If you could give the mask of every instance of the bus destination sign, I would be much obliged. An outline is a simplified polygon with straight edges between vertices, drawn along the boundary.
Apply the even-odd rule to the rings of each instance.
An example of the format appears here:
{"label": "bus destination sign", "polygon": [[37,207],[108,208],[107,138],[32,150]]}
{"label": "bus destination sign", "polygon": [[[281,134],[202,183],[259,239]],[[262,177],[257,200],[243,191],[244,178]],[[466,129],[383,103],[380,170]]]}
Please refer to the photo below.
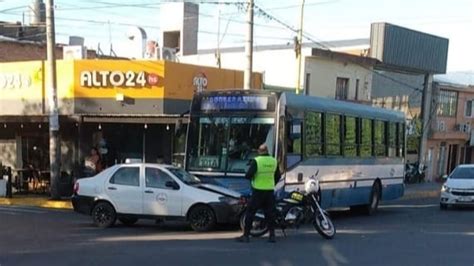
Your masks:
{"label": "bus destination sign", "polygon": [[268,106],[268,96],[254,95],[219,95],[214,96],[206,96],[201,99],[201,110],[205,111],[228,110],[267,110]]}

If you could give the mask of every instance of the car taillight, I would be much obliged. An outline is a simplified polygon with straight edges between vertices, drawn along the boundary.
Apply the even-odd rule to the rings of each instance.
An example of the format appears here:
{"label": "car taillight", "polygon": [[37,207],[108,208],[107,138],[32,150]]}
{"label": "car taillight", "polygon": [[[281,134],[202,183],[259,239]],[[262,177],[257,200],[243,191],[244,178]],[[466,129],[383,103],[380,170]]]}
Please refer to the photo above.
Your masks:
{"label": "car taillight", "polygon": [[77,195],[79,191],[79,183],[77,182],[74,184],[73,193]]}

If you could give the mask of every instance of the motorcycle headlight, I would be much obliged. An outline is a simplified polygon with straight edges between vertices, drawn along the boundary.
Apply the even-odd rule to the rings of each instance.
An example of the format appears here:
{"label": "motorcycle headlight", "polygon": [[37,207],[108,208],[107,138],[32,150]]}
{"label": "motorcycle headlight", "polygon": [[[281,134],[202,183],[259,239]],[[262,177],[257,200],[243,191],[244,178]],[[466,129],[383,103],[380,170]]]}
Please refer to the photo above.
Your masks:
{"label": "motorcycle headlight", "polygon": [[450,193],[451,192],[451,188],[450,188],[446,185],[444,184],[441,189],[442,192],[445,192]]}
{"label": "motorcycle headlight", "polygon": [[221,202],[226,203],[230,205],[235,205],[240,203],[240,199],[235,198],[226,196],[222,196],[224,197],[220,197],[219,200]]}

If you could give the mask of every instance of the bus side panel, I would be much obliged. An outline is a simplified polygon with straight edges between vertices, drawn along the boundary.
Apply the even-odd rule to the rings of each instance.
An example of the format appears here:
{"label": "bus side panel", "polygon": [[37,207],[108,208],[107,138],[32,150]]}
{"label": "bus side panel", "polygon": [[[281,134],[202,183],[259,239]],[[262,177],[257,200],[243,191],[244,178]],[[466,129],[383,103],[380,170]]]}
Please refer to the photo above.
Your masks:
{"label": "bus side panel", "polygon": [[382,200],[392,200],[397,199],[403,196],[404,194],[404,184],[402,183],[398,183],[400,184],[394,184],[388,185],[383,187],[382,194]]}

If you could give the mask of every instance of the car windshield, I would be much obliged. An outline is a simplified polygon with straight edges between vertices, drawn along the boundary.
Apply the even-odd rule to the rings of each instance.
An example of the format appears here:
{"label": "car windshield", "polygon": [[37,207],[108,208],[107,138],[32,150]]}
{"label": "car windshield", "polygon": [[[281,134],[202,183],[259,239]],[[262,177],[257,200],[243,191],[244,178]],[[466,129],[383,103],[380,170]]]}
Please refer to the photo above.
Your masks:
{"label": "car windshield", "polygon": [[457,167],[450,176],[451,179],[474,179],[474,167]]}
{"label": "car windshield", "polygon": [[197,184],[201,183],[201,180],[197,177],[187,172],[183,169],[179,168],[170,168],[172,167],[166,169],[169,171],[177,177],[183,182],[186,184]]}

